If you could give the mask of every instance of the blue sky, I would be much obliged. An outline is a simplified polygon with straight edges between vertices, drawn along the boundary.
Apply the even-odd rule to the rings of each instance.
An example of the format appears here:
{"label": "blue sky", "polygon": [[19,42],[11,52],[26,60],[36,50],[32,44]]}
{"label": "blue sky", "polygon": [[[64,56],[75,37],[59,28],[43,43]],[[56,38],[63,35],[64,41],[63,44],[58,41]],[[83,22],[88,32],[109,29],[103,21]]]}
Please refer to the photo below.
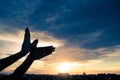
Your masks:
{"label": "blue sky", "polygon": [[[69,54],[71,55],[67,58],[73,59],[73,61],[80,61],[96,59],[101,59],[101,57],[107,59],[106,57],[110,57],[113,59],[114,57],[112,56],[119,57],[120,39],[119,35],[120,33],[120,9],[119,11],[120,5],[120,1],[118,0],[0,0],[0,33],[4,34],[5,35],[9,34],[8,37],[13,36],[11,37],[16,36],[15,34],[19,31],[24,29],[27,27],[29,27],[33,33],[39,33],[44,32],[47,36],[48,37],[52,36],[53,37],[48,39],[58,41],[59,44],[59,40],[64,42],[60,42],[61,45],[61,43],[66,44],[59,49],[62,50],[65,48],[69,48],[68,50],[70,51],[67,51],[75,54]],[[0,44],[1,46],[5,46],[7,44],[11,44],[11,42],[9,41],[4,41],[8,39],[1,37]],[[82,53],[79,53],[79,50],[80,52],[82,48]],[[56,54],[52,56],[58,56],[58,54]],[[76,58],[76,55],[80,55],[82,54],[82,56],[77,56]],[[117,58],[116,63],[117,61],[120,58]],[[10,40],[13,41],[15,40]]]}
{"label": "blue sky", "polygon": [[88,48],[93,48],[107,47],[119,44],[120,43],[119,32],[120,20],[119,1],[117,0],[96,0],[88,1],[90,0],[55,0],[57,1],[51,0],[33,0],[35,1],[29,0],[11,0],[13,1],[5,0],[1,0],[0,3],[0,20],[1,24],[3,24],[11,26],[15,28],[24,28],[27,26],[29,26],[40,31],[46,31],[56,37],[59,38],[65,39],[72,44],[73,43],[81,47]]}

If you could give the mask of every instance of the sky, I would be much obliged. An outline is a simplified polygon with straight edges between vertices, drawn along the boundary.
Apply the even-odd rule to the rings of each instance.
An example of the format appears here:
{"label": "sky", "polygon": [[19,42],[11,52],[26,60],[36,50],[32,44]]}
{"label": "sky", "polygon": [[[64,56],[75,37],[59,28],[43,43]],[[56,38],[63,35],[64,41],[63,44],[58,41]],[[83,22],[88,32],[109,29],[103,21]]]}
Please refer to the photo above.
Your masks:
{"label": "sky", "polygon": [[[71,74],[81,74],[84,72],[88,73],[86,74],[107,73],[115,73],[120,74],[120,39],[120,35],[119,37],[120,31],[120,9],[119,11],[120,5],[120,1],[118,0],[0,0],[0,59],[1,59],[16,53],[20,51],[23,40],[24,33],[24,29],[28,26],[31,32],[31,43],[34,39],[38,38],[39,42],[37,46],[47,46],[52,45],[56,47],[56,51],[52,54],[42,59],[38,60],[35,61],[27,72],[27,73],[34,74],[56,74],[60,72],[67,72]],[[24,61],[27,56],[27,55],[9,67],[2,71],[3,72],[7,73],[11,73]],[[69,68],[62,70],[59,68],[62,67],[63,69],[63,66],[67,66]]]}

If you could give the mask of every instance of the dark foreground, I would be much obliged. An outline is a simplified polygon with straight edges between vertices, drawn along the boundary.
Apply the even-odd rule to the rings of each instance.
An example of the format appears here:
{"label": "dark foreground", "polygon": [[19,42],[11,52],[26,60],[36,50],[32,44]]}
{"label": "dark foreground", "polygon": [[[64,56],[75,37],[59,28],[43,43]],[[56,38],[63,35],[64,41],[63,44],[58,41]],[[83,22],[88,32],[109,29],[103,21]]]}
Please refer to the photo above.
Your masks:
{"label": "dark foreground", "polygon": [[[31,74],[27,74],[25,75],[20,79],[15,79],[18,80],[120,80],[120,75],[114,74],[104,74],[90,75],[69,75],[67,74],[63,75],[65,74],[53,75],[37,75]],[[1,74],[0,73],[0,77],[7,77],[7,75]]]}

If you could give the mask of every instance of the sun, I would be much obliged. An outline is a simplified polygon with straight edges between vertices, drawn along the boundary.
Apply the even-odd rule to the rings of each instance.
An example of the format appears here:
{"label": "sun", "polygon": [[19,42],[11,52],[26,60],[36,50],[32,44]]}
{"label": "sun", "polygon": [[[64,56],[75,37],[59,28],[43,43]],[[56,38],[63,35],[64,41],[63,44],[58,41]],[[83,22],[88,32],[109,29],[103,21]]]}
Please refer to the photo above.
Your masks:
{"label": "sun", "polygon": [[59,63],[57,67],[56,68],[58,72],[63,72],[61,73],[69,72],[69,71],[71,68],[71,64],[67,62],[62,62],[64,63]]}

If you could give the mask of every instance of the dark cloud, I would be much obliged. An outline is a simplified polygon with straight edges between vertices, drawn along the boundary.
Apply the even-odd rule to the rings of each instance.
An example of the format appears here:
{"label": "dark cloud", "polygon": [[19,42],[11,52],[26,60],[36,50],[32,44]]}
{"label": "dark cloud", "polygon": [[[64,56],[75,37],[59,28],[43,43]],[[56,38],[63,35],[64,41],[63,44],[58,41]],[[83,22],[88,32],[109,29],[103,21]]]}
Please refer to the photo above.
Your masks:
{"label": "dark cloud", "polygon": [[118,45],[120,44],[120,40],[119,35],[120,31],[120,9],[119,11],[120,5],[120,1],[118,0],[92,0],[93,1],[85,0],[38,0],[33,0],[35,1],[29,0],[11,0],[13,1],[5,0],[1,0],[0,3],[0,20],[2,24],[18,27],[22,26],[23,27],[27,25],[38,30],[39,31],[46,31],[49,33],[53,34],[55,37],[60,38],[67,40],[68,43],[73,45],[77,45],[84,48],[90,49],[94,49],[103,47],[107,47],[111,46]]}

